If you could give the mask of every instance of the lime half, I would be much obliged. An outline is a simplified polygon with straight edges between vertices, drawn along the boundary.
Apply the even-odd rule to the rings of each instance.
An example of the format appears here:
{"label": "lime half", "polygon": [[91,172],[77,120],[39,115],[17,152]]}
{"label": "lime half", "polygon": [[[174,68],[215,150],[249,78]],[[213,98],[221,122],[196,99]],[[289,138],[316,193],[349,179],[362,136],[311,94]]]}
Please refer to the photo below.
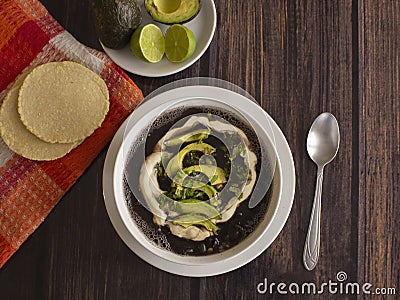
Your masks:
{"label": "lime half", "polygon": [[169,61],[177,63],[182,62],[189,58],[193,53],[196,47],[196,40],[194,35],[192,31],[186,27],[182,25],[178,24],[174,24],[166,30],[165,43],[165,52],[166,56]]}
{"label": "lime half", "polygon": [[130,48],[133,53],[139,58],[152,63],[156,63],[160,61],[164,55],[165,47],[165,40],[162,32],[160,28],[153,24],[147,24],[136,29],[133,34],[130,41]]}

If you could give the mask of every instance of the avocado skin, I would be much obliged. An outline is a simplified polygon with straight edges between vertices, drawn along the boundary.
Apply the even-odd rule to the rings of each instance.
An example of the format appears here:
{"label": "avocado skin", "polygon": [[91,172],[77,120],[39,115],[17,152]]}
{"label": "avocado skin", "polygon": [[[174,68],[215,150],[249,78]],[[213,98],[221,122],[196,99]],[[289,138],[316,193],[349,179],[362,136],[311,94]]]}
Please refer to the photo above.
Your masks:
{"label": "avocado skin", "polygon": [[[180,19],[169,19],[167,15],[162,16],[164,17],[158,18],[160,17],[155,17],[153,13],[152,12],[153,9],[155,9],[151,2],[153,2],[148,0],[144,0],[146,10],[154,20],[160,23],[168,25],[175,24],[183,24],[188,22],[192,20],[197,16],[200,11],[201,5],[201,1],[197,0],[198,4],[197,11],[192,15],[188,18]],[[186,0],[181,0],[184,1]]]}
{"label": "avocado skin", "polygon": [[140,24],[142,20],[140,8],[135,0],[90,0],[92,16],[94,21],[95,28],[100,40],[106,47],[114,49],[122,49],[128,42],[133,32]]}

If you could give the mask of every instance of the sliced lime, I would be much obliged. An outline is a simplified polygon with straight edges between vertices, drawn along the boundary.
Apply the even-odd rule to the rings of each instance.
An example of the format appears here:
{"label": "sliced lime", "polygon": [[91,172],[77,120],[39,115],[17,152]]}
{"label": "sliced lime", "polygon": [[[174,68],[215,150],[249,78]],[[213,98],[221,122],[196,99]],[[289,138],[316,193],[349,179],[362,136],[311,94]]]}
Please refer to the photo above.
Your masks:
{"label": "sliced lime", "polygon": [[147,25],[137,28],[134,32],[131,38],[130,43],[130,48],[133,53],[139,58],[149,62],[154,63],[159,62],[162,58],[164,54],[165,48],[165,40],[161,30],[159,27],[153,24],[147,24]]}
{"label": "sliced lime", "polygon": [[182,25],[178,24],[174,24],[166,30],[165,43],[165,52],[166,56],[169,61],[177,63],[182,62],[189,58],[193,53],[196,47],[196,40],[194,35],[192,31],[186,27]]}

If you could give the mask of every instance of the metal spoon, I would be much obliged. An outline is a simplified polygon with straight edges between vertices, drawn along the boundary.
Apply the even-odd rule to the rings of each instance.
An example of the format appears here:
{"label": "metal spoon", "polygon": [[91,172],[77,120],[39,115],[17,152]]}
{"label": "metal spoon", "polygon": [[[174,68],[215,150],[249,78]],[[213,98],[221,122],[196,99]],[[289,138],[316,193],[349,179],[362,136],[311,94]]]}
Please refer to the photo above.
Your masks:
{"label": "metal spoon", "polygon": [[315,194],[309,226],[304,248],[303,261],[306,269],[310,271],[314,269],[318,261],[320,245],[320,227],[321,201],[323,174],[324,167],[333,160],[337,153],[339,146],[340,138],[338,122],[332,114],[328,113],[321,113],[315,120],[311,126],[307,139],[307,150],[310,157],[316,164],[318,168]]}

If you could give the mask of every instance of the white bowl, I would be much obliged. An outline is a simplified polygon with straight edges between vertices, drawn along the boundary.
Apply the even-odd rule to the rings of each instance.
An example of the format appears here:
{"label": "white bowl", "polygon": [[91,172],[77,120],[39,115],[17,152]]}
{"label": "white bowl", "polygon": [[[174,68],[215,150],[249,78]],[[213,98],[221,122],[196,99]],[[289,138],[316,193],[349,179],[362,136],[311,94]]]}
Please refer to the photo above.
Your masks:
{"label": "white bowl", "polygon": [[[192,276],[204,276],[218,274],[232,270],[250,261],[263,252],[277,236],[285,223],[290,211],[294,194],[294,164],[286,140],[275,123],[258,105],[239,94],[222,88],[206,86],[188,86],[167,91],[157,95],[137,108],[116,136],[117,141],[113,141],[106,159],[103,179],[105,200],[107,209],[114,226],[119,234],[133,251],[148,262],[162,269],[176,274]],[[196,103],[234,111],[238,111],[248,119],[256,131],[268,145],[274,144],[273,139],[268,138],[271,132],[266,129],[270,123],[275,134],[276,149],[269,147],[269,151],[273,151],[277,159],[270,203],[265,216],[253,233],[237,245],[221,253],[203,256],[182,256],[157,247],[151,242],[147,238],[132,219],[126,203],[123,187],[123,180],[125,164],[132,142],[136,140],[139,133],[164,109],[185,105],[192,107]],[[247,205],[246,201],[240,205]]]}

